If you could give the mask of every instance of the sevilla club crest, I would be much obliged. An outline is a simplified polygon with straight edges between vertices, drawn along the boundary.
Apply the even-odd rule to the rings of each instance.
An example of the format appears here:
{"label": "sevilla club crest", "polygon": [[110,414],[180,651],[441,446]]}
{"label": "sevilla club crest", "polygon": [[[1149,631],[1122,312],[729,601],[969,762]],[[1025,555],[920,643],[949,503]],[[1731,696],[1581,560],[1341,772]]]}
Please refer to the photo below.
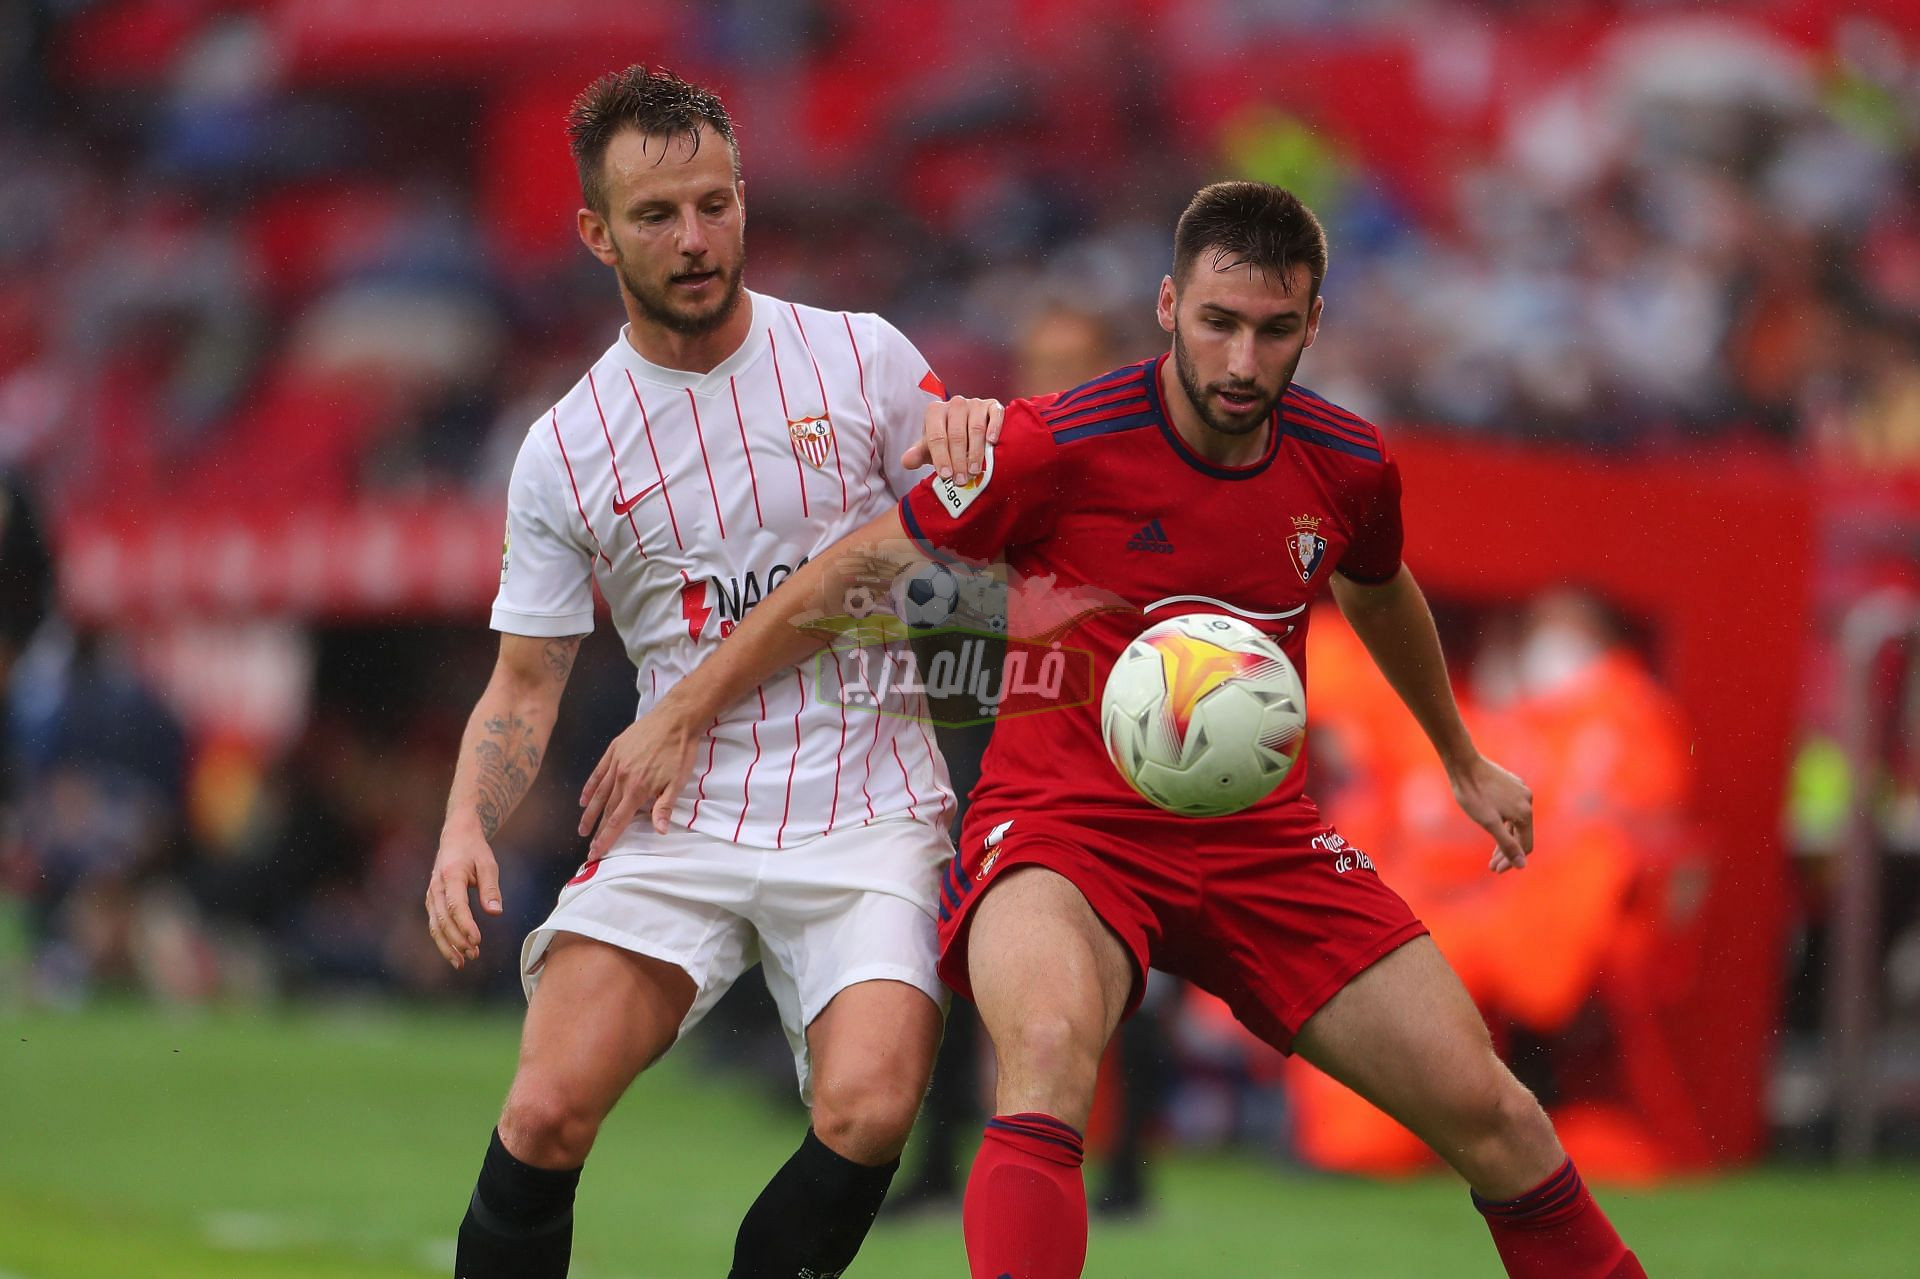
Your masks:
{"label": "sevilla club crest", "polygon": [[1308,515],[1294,517],[1294,530],[1286,542],[1289,552],[1303,583],[1310,583],[1323,559],[1328,545],[1327,540],[1317,531],[1322,521],[1320,517]]}
{"label": "sevilla club crest", "polygon": [[833,429],[828,416],[822,415],[789,421],[789,433],[795,452],[816,468],[823,468],[830,454],[833,443]]}

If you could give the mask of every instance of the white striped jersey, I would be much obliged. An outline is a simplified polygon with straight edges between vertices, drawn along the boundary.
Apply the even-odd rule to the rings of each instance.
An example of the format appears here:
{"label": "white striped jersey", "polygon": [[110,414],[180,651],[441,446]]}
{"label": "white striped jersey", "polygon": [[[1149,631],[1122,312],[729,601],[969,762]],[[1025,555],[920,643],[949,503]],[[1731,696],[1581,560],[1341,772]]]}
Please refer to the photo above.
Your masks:
{"label": "white striped jersey", "polygon": [[[753,325],[742,347],[702,375],[651,365],[621,335],[581,380],[529,432],[512,473],[500,589],[491,613],[494,630],[535,637],[583,634],[593,628],[592,583],[597,582],[637,673],[642,715],[786,575],[845,535],[891,509],[913,484],[899,457],[922,435],[925,407],[945,391],[911,342],[880,316],[819,310],[748,292]],[[674,824],[756,848],[787,848],[832,830],[903,815],[944,826],[953,795],[919,700],[892,693],[883,713],[845,708],[838,659],[827,654],[772,677],[710,724],[674,812]]]}

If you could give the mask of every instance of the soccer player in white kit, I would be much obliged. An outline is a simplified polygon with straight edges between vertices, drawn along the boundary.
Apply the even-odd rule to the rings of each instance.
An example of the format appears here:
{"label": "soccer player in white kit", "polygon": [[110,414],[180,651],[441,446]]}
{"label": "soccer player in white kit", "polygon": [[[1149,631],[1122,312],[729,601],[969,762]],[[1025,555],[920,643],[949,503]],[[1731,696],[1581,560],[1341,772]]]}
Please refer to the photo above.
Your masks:
{"label": "soccer player in white kit", "polygon": [[[813,1126],[749,1211],[736,1238],[733,1279],[828,1279],[848,1266],[882,1201],[929,1077],[941,1027],[942,988],[936,975],[935,902],[953,802],[944,767],[915,702],[849,714],[834,664],[778,674],[706,726],[681,804],[643,815],[623,795],[618,738],[582,793],[589,858],[521,952],[528,1007],[517,1071],[459,1234],[456,1279],[546,1279],[568,1271],[574,1186],[601,1122],[625,1089],[757,961],[780,1010]],[[469,890],[490,915],[502,910],[491,840],[537,773],[580,639],[592,628],[596,581],[637,671],[642,714],[804,560],[891,508],[912,484],[903,462],[926,426],[993,412],[991,402],[951,400],[911,343],[878,315],[820,311],[742,289],[744,197],[731,123],[718,97],[669,73],[636,66],[594,82],[576,101],[567,122],[587,207],[577,213],[580,238],[618,277],[629,324],[577,384],[531,427],[512,474],[501,586],[491,618],[502,639],[497,667],[467,726],[426,904],[434,942],[456,968],[479,953]]]}

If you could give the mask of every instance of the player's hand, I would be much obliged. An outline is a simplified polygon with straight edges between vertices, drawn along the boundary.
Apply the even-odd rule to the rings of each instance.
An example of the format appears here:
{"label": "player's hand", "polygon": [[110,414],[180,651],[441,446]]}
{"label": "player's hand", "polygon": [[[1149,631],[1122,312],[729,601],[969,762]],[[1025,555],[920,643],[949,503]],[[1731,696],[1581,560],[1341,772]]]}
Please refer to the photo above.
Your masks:
{"label": "player's hand", "polygon": [[927,406],[922,441],[910,447],[902,458],[903,466],[910,470],[932,464],[941,478],[950,479],[962,469],[967,475],[978,475],[984,470],[987,445],[998,443],[1005,411],[998,400],[957,397]]}
{"label": "player's hand", "polygon": [[442,832],[440,845],[426,895],[429,932],[438,950],[456,970],[478,957],[481,934],[469,906],[469,890],[477,889],[483,911],[497,917],[503,909],[497,862],[487,841],[476,826],[449,825]]}
{"label": "player's hand", "polygon": [[1477,756],[1469,765],[1448,774],[1454,796],[1462,810],[1495,838],[1496,847],[1490,858],[1489,869],[1495,873],[1524,868],[1534,845],[1532,792],[1519,777],[1483,756]]}
{"label": "player's hand", "polygon": [[663,835],[667,830],[675,800],[690,774],[700,734],[668,707],[657,706],[614,739],[593,771],[579,799],[583,810],[577,833],[592,836],[587,861],[599,860],[640,811],[649,810],[654,828]]}

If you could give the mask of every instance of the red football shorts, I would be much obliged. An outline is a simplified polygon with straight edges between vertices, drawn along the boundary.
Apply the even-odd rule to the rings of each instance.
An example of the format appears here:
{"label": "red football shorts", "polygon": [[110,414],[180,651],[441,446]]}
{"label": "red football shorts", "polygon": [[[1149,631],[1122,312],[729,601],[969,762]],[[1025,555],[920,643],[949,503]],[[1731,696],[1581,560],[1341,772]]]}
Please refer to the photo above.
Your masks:
{"label": "red football shorts", "polygon": [[1309,801],[1254,815],[1192,820],[1142,806],[1122,812],[1061,808],[1013,810],[978,804],[967,815],[956,855],[943,878],[940,907],[940,977],[959,994],[971,1000],[966,941],[972,913],[1000,877],[1021,866],[1044,866],[1071,881],[1131,954],[1137,977],[1126,1015],[1137,1009],[1149,966],[1183,977],[1224,1000],[1243,1024],[1268,1043],[1285,1052],[1302,1025],[1353,977],[1401,945],[1427,931],[1403,900],[1380,879],[1369,856],[1332,831]]}

